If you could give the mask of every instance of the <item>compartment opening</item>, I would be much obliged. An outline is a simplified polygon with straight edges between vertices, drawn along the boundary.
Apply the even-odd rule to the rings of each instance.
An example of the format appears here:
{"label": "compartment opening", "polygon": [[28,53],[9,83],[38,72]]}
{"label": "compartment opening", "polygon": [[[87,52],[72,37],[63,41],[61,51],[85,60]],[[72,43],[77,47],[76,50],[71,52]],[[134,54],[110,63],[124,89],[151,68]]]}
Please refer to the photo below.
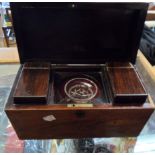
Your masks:
{"label": "compartment opening", "polygon": [[90,104],[110,104],[110,99],[107,87],[108,87],[104,67],[93,67],[93,69],[88,67],[71,67],[63,69],[61,68],[54,68],[53,66],[51,73],[52,88],[53,100],[55,104],[76,104],[81,103]]}

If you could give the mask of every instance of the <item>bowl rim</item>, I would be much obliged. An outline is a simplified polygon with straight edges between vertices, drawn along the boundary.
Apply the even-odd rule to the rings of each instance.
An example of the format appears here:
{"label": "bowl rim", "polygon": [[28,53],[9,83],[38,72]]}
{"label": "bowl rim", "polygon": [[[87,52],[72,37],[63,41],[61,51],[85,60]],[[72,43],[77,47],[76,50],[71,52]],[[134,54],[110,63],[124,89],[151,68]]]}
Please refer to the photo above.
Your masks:
{"label": "bowl rim", "polygon": [[[85,102],[90,100],[96,96],[98,89],[97,84],[93,81],[87,78],[73,78],[69,80],[65,83],[64,88],[65,93],[68,97],[74,101],[84,102],[83,101]],[[94,94],[90,97],[86,99],[78,99],[71,96],[70,95],[69,93],[68,95],[67,88],[68,84],[73,81],[75,80],[86,80],[93,84],[95,88],[95,93],[92,93]]]}

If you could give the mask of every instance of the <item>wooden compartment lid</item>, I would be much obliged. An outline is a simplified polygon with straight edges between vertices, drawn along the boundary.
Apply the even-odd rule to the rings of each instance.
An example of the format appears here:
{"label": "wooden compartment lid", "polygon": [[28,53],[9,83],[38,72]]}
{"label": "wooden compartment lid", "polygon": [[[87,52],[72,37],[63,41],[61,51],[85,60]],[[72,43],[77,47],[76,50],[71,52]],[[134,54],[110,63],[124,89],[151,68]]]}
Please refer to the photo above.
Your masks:
{"label": "wooden compartment lid", "polygon": [[131,66],[132,67],[107,67],[107,70],[112,89],[113,102],[115,105],[115,103],[124,105],[130,103],[131,103],[134,105],[142,104],[146,101],[148,94],[147,94],[141,79],[140,78],[138,74],[135,69]]}
{"label": "wooden compartment lid", "polygon": [[13,22],[17,43],[21,63],[32,61],[49,61],[54,64],[100,64],[109,61],[130,62],[135,63],[135,61],[143,28],[148,5],[147,3],[81,3],[75,2],[77,3],[11,3],[11,7],[13,16]]}

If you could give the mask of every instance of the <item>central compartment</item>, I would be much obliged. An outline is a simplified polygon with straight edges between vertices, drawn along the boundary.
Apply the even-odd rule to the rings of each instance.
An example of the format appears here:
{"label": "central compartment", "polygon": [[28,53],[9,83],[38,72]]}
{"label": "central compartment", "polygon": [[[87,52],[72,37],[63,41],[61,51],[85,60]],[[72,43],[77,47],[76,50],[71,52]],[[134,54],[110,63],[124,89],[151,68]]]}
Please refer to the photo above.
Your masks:
{"label": "central compartment", "polygon": [[59,104],[74,104],[72,103],[78,104],[85,103],[90,104],[88,103],[95,104],[102,103],[109,104],[110,102],[110,98],[107,90],[108,86],[106,75],[104,68],[100,67],[94,68],[88,68],[68,67],[70,68],[58,69],[59,68],[52,69],[52,76],[54,96],[54,103]]}

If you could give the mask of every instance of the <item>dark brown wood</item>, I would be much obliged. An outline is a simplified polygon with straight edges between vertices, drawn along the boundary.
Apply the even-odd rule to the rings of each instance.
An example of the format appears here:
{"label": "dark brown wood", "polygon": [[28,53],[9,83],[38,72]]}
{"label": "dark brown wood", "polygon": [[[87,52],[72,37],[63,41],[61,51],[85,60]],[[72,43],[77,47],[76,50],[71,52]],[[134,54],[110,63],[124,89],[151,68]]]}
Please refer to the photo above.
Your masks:
{"label": "dark brown wood", "polygon": [[30,68],[28,69],[35,68],[37,67],[37,69],[50,69],[50,63],[46,62],[27,62],[22,66],[25,68]]}
{"label": "dark brown wood", "polygon": [[[22,111],[19,107],[17,110],[6,110],[7,114],[11,121],[20,139],[40,139],[63,138],[73,138],[96,137],[113,137],[138,136],[141,130],[153,111],[153,109],[149,108],[143,108],[141,107],[137,108],[125,107],[127,108],[116,107],[118,108],[112,107],[107,108],[103,106],[99,106],[98,108],[76,108],[58,107],[60,106],[54,107],[51,104],[45,111],[41,108],[35,107],[35,109],[24,108]],[[56,119],[52,121],[45,121],[44,118],[52,116]]]}
{"label": "dark brown wood", "polygon": [[17,84],[14,95],[13,94],[14,102],[17,103],[21,103],[19,104],[26,103],[45,103],[47,102],[48,92],[49,81],[50,71],[49,69],[23,69],[21,73],[18,81]]}
{"label": "dark brown wood", "polygon": [[110,67],[124,67],[122,68],[126,67],[125,68],[129,67],[130,69],[130,67],[133,68],[133,65],[131,63],[127,62],[109,62],[105,64],[107,65],[105,66]]}
{"label": "dark brown wood", "polygon": [[[77,107],[69,106],[65,103],[60,104],[56,104],[53,99],[55,94],[54,84],[52,80],[53,69],[51,75],[50,82],[47,84],[48,67],[42,64],[26,63],[29,61],[48,61],[52,64],[64,64],[66,66],[56,65],[54,69],[61,72],[68,67],[68,75],[71,69],[66,64],[101,64],[112,61],[129,62],[135,63],[137,51],[142,31],[147,8],[147,4],[143,3],[132,4],[128,3],[122,3],[118,4],[114,3],[75,3],[75,9],[72,8],[72,3],[47,3],[49,4],[41,3],[11,3],[14,25],[19,52],[20,60],[22,64],[26,62],[20,69],[15,81],[7,103],[5,109],[7,115],[17,134],[20,139],[40,139],[63,138],[105,137],[116,137],[137,136],[154,110],[154,105],[147,100],[144,104],[137,104],[136,99],[134,105],[128,104],[125,99],[125,106],[117,104],[113,105],[111,102],[111,96],[109,92],[110,88],[106,74],[102,74],[104,83],[107,86],[103,88],[107,93],[108,103],[92,104],[89,108],[88,104]],[[122,88],[118,93],[126,90],[126,86],[139,87],[127,92],[132,95],[137,93],[142,95],[143,90],[140,84],[133,82],[133,73],[128,71],[122,72],[122,69],[118,76],[110,79],[120,83],[119,78],[123,78],[125,85],[123,89],[122,85],[115,90]],[[29,104],[19,104],[24,102],[23,101],[16,105],[14,99],[21,98],[28,103],[26,100],[27,91],[28,89],[28,98],[32,101],[36,95],[38,99],[34,101],[35,105]],[[90,68],[80,67],[75,67],[73,72],[78,72],[83,70],[93,72],[99,68],[91,66]],[[42,100],[38,97],[43,95],[47,100],[47,104],[37,104]],[[114,64],[108,68],[117,67],[122,68],[122,64]],[[45,22],[41,22],[45,15],[49,14],[50,19],[46,17]],[[123,67],[134,69],[128,63]],[[102,64],[101,72],[106,70]],[[93,10],[102,10],[96,14]],[[49,85],[49,97],[46,91]],[[81,14],[80,9],[87,10]],[[58,15],[64,17],[57,20]],[[61,21],[69,21],[67,24]],[[41,9],[45,10],[42,12],[38,11]],[[81,20],[86,21],[81,24]],[[97,24],[92,25],[92,21]],[[56,15],[53,16],[52,10]],[[123,25],[124,30],[119,24]],[[39,18],[36,18],[36,13]],[[88,17],[92,14],[91,18]],[[39,31],[47,29],[45,31]]]}
{"label": "dark brown wood", "polygon": [[109,67],[111,68],[107,68],[108,73],[112,89],[113,98],[113,102],[116,103],[121,103],[125,104],[126,103],[144,103],[147,97],[147,95],[143,85],[138,74],[137,73],[134,68],[127,68],[113,67]]}
{"label": "dark brown wood", "polygon": [[[30,60],[40,60],[49,61],[54,64],[101,64],[110,61],[121,61],[123,62],[128,61],[135,63],[137,53],[145,19],[147,11],[148,4],[144,3],[82,3],[74,2],[76,10],[72,9],[72,3],[11,3],[13,22],[18,48],[21,64]],[[86,10],[81,12],[81,9]],[[93,12],[97,9],[96,13]],[[52,15],[54,11],[55,15]],[[61,15],[64,18],[60,18]]]}
{"label": "dark brown wood", "polygon": [[[69,107],[65,104],[52,104],[49,100],[49,104],[41,105],[36,104],[36,105],[25,104],[19,105],[15,105],[12,96],[17,82],[20,74],[21,68],[17,76],[12,90],[5,109],[6,113],[12,124],[17,134],[20,139],[40,139],[63,138],[73,138],[96,137],[116,137],[137,136],[153,112],[154,111],[154,107],[150,102],[146,102],[146,103],[142,105],[126,106],[121,106],[109,104],[95,104],[91,107]],[[46,121],[52,119],[51,121]]]}

